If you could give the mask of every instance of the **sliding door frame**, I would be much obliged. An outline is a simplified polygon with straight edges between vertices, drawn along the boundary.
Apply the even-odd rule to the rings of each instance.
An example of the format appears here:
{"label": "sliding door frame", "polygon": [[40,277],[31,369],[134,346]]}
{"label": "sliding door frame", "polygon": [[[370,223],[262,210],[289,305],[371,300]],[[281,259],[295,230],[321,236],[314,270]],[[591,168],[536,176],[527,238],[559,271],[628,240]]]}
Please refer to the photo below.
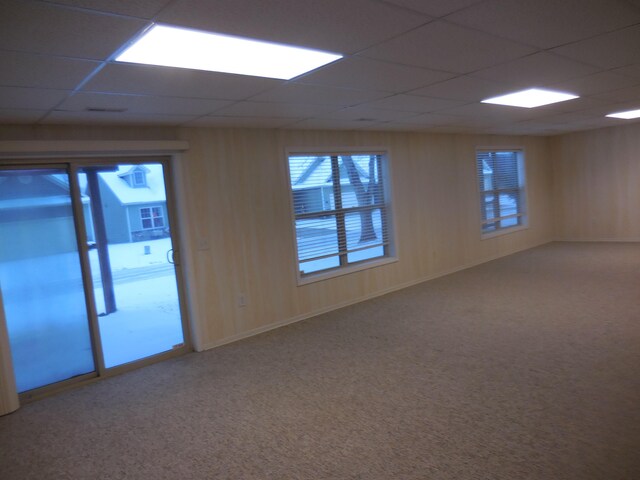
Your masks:
{"label": "sliding door frame", "polygon": [[[163,166],[164,184],[166,196],[167,215],[169,220],[171,241],[173,250],[177,253],[176,257],[180,260],[180,238],[176,233],[177,219],[170,158],[159,155],[129,157],[125,156],[77,158],[69,160],[76,182],[74,195],[80,196],[80,190],[77,181],[78,170],[85,166],[97,167],[102,166],[113,166],[125,163],[132,164],[158,163]],[[100,344],[101,353],[98,368],[98,377],[106,378],[133,370],[175,357],[180,356],[193,350],[191,342],[190,327],[187,305],[187,300],[183,269],[179,262],[174,262],[174,269],[178,293],[179,307],[183,337],[183,346],[156,354],[131,362],[107,368],[104,364],[104,358]],[[91,298],[93,320],[99,333],[97,311],[93,289],[93,282],[90,271],[86,232],[83,227],[82,232],[83,251],[89,278],[86,284],[91,291],[87,293]],[[81,205],[79,205],[80,213],[78,217],[85,221]]]}
{"label": "sliding door frame", "polygon": [[[193,351],[187,304],[188,299],[183,269],[181,264],[182,254],[175,192],[174,191],[171,154],[136,153],[132,155],[114,153],[94,155],[38,155],[25,158],[0,158],[0,167],[5,170],[36,169],[58,168],[66,171],[69,176],[70,194],[84,289],[94,364],[94,371],[18,394],[21,405],[75,386],[80,383],[86,383],[121,374]],[[131,164],[157,163],[163,166],[164,185],[166,194],[166,213],[169,220],[171,241],[174,252],[174,268],[183,336],[183,345],[179,347],[124,364],[106,368],[100,334],[89,255],[85,218],[82,204],[78,173],[82,166],[113,166],[124,163]]]}
{"label": "sliding door frame", "polygon": [[32,162],[8,162],[0,160],[0,171],[41,170],[53,169],[65,171],[69,180],[69,196],[71,203],[77,250],[81,271],[85,299],[85,303],[94,369],[93,371],[17,394],[21,404],[74,385],[80,382],[90,380],[99,376],[99,365],[101,361],[101,347],[97,322],[92,313],[95,309],[90,303],[90,299],[87,295],[87,278],[91,281],[91,274],[87,275],[88,262],[86,265],[83,248],[87,245],[82,243],[81,235],[85,233],[79,221],[78,212],[82,210],[80,197],[75,194],[73,183],[75,179],[69,162],[64,162],[59,159],[52,159],[48,161],[44,159],[36,159]]}

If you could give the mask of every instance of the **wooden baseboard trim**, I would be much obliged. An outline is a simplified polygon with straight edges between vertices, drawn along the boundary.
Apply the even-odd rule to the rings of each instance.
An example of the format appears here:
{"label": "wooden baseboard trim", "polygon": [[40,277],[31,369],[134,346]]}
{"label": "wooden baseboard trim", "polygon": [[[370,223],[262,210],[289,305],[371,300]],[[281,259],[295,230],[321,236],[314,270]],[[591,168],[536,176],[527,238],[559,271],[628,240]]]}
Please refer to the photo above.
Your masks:
{"label": "wooden baseboard trim", "polygon": [[225,345],[285,326],[355,304],[400,290],[464,270],[516,253],[547,244],[553,241],[545,241],[538,244],[506,252],[444,271],[440,272],[374,292],[370,294],[319,309],[267,325],[236,334],[217,341],[204,344],[199,351],[204,351]]}
{"label": "wooden baseboard trim", "polygon": [[556,242],[562,242],[601,243],[636,243],[640,242],[640,237],[632,237],[628,238],[595,238],[591,239],[579,238],[559,238],[553,240]]}

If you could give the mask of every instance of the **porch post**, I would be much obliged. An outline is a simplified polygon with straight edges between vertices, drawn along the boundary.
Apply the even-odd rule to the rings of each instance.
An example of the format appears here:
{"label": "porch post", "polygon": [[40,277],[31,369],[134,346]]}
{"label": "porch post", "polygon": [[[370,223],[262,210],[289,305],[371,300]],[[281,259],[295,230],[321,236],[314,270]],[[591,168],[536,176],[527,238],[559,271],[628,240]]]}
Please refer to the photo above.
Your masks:
{"label": "porch post", "polygon": [[98,170],[90,168],[83,168],[86,174],[90,198],[90,203],[94,226],[94,230],[104,296],[106,315],[117,311],[116,306],[113,279],[109,257],[107,235],[101,196],[99,188]]}

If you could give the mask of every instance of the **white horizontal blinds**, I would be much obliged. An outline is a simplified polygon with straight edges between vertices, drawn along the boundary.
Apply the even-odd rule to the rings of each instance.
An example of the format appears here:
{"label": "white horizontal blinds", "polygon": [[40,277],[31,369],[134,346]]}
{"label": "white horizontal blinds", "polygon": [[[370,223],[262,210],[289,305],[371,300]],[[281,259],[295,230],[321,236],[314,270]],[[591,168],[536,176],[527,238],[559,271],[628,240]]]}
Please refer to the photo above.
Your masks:
{"label": "white horizontal blinds", "polygon": [[345,218],[346,226],[346,250],[348,263],[355,262],[385,256],[387,247],[389,243],[386,215],[384,184],[382,176],[382,155],[353,155],[339,157],[341,169],[341,186],[343,206],[346,212]]}
{"label": "white horizontal blinds", "polygon": [[382,161],[382,155],[352,155],[310,156],[289,156],[289,167],[295,218],[296,236],[300,271],[304,274],[325,270],[387,255],[389,241],[387,228]]}
{"label": "white horizontal blinds", "polygon": [[483,233],[487,233],[501,229],[523,224],[523,182],[520,161],[521,151],[477,151],[477,170],[480,195]]}

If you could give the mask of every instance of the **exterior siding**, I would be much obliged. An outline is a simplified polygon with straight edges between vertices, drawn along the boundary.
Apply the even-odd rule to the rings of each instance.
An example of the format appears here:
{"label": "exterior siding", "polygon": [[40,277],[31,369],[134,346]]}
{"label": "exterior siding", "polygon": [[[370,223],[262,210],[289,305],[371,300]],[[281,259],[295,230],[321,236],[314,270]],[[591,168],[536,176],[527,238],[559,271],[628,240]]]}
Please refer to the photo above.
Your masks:
{"label": "exterior siding", "polygon": [[2,223],[0,227],[4,231],[0,238],[0,251],[2,251],[2,261],[6,262],[27,259],[36,256],[48,256],[76,251],[76,244],[73,216],[50,216],[52,217],[12,222]]}
{"label": "exterior siding", "polygon": [[[148,240],[150,238],[161,238],[165,235],[161,232],[165,232],[168,227],[168,221],[166,211],[166,202],[156,202],[152,203],[140,204],[127,206],[129,222],[129,226],[132,233],[132,241]],[[141,210],[143,208],[152,208],[157,207],[161,208],[163,219],[163,227],[158,229],[144,229],[142,225]]]}

